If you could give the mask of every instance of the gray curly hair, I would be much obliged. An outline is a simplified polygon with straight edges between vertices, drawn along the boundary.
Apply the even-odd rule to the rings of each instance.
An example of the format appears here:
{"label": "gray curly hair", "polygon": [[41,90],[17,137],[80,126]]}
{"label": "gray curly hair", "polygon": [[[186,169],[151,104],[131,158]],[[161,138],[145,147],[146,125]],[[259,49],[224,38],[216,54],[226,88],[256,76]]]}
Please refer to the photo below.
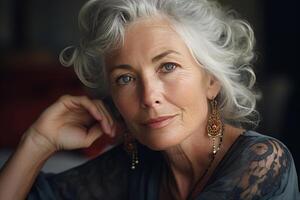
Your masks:
{"label": "gray curly hair", "polygon": [[104,94],[108,94],[108,85],[106,76],[104,58],[106,53],[110,51],[121,47],[124,40],[124,33],[127,26],[131,23],[135,22],[137,19],[158,16],[168,19],[176,32],[182,37],[197,62],[202,64],[205,70],[217,78],[222,86],[221,90],[217,98],[223,119],[228,123],[239,125],[246,123],[257,126],[259,113],[255,110],[256,104],[256,96],[253,90],[253,86],[256,80],[251,63],[254,57],[253,49],[255,42],[253,31],[247,22],[237,18],[234,12],[222,9],[220,5],[214,1],[204,0],[89,0],[82,8],[79,15],[79,25],[82,36],[80,43],[77,47],[72,46],[64,49],[60,55],[60,60],[63,65],[68,66],[74,65],[74,68],[80,80],[88,87],[97,88]]}

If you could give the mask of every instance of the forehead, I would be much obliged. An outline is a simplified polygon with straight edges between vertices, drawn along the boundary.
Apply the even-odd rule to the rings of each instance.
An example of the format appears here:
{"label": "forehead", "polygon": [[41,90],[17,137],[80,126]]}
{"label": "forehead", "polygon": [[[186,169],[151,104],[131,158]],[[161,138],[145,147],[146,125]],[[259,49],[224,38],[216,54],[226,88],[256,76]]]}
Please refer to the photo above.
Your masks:
{"label": "forehead", "polygon": [[124,42],[121,48],[107,54],[106,58],[108,63],[117,62],[123,62],[129,59],[138,58],[143,58],[149,60],[154,56],[159,53],[163,51],[172,50],[180,52],[189,51],[184,42],[174,29],[170,23],[165,18],[155,18],[141,19],[134,23],[129,25],[126,29],[124,37]]}

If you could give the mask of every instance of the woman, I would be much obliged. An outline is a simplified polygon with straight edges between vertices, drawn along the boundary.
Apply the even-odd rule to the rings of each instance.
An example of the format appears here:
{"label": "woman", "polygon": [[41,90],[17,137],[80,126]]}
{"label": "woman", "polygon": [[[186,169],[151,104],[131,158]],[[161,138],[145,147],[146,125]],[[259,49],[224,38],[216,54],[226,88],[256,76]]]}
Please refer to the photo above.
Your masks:
{"label": "woman", "polygon": [[[28,130],[24,135],[17,150],[1,172],[0,183],[0,199],[24,199],[28,194],[28,199],[203,199],[299,199],[297,177],[292,157],[287,148],[277,140],[243,128],[247,124],[256,125],[258,121],[255,109],[255,93],[251,90],[256,78],[250,64],[254,56],[253,51],[254,39],[252,30],[248,24],[221,9],[218,4],[205,0],[91,0],[80,11],[80,26],[82,34],[82,40],[69,57],[68,49],[61,54],[61,62],[66,65],[73,65],[81,80],[88,86],[97,87],[102,94],[112,99],[116,109],[109,108],[101,101],[84,97],[64,96],[48,108]],[[122,137],[125,149],[120,145],[83,165],[56,175],[39,173],[40,168],[47,159],[57,151],[63,149],[75,149],[89,146],[104,133],[112,137]]]}

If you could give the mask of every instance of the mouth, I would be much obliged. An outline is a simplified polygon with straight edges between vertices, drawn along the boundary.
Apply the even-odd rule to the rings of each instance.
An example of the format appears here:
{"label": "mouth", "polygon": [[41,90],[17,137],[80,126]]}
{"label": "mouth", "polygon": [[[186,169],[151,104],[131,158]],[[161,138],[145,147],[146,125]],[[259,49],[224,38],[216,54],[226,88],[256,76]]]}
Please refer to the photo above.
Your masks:
{"label": "mouth", "polygon": [[157,129],[162,128],[168,125],[172,122],[176,115],[173,115],[169,116],[165,116],[154,118],[152,118],[148,120],[144,123],[142,124],[145,126],[152,129]]}

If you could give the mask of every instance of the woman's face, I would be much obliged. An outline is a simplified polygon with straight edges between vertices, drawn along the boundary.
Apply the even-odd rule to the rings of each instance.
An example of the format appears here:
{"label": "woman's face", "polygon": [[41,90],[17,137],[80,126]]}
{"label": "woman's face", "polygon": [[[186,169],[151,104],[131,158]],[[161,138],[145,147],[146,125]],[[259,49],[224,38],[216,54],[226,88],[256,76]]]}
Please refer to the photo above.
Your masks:
{"label": "woman's face", "polygon": [[194,59],[186,45],[177,33],[173,31],[167,22],[161,19],[153,19],[149,20],[143,20],[129,26],[126,31],[125,36],[125,42],[122,48],[106,56],[106,62],[112,97],[116,106],[123,117],[131,133],[143,144],[154,150],[162,150],[180,144],[193,134],[203,133],[206,126],[208,114],[208,105],[207,100],[217,95],[219,88],[219,84],[209,75],[208,75]]}

